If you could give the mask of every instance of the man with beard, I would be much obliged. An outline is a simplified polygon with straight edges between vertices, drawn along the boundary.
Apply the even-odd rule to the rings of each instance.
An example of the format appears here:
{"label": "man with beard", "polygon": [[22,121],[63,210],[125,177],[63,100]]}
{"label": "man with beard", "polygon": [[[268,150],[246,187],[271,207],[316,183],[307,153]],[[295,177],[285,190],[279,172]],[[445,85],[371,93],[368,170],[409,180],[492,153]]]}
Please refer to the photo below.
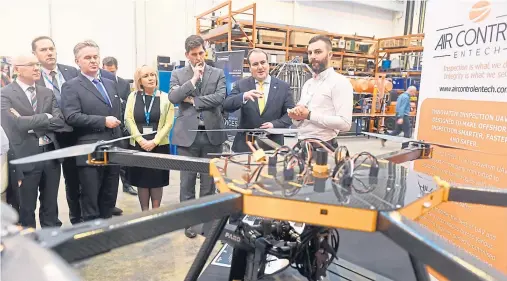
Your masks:
{"label": "man with beard", "polygon": [[297,128],[302,129],[298,136],[299,139],[314,138],[327,142],[334,147],[336,146],[336,137],[340,131],[347,131],[351,128],[353,107],[353,89],[351,84],[346,77],[338,73],[328,64],[332,56],[332,44],[328,37],[322,35],[318,35],[309,40],[308,53],[308,57],[314,76],[305,83],[303,87],[300,100],[294,108],[288,112],[290,117]]}

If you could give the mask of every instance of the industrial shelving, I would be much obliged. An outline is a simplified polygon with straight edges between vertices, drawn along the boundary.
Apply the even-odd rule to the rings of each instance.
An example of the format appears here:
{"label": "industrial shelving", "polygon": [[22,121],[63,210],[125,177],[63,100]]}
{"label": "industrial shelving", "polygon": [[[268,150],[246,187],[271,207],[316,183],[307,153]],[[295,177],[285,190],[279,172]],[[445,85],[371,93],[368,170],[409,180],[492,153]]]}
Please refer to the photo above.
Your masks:
{"label": "industrial shelving", "polygon": [[[366,60],[375,60],[376,56],[375,48],[377,43],[375,38],[366,36],[337,34],[322,30],[288,25],[260,22],[256,21],[256,7],[255,3],[234,11],[232,9],[232,0],[220,4],[215,7],[196,16],[196,32],[211,44],[225,44],[225,50],[261,48],[277,58],[271,63],[280,63],[288,61],[296,57],[304,57],[309,39],[313,36],[319,34],[327,36],[333,41],[333,66],[338,71],[345,74],[351,70],[355,73],[359,73],[363,75],[374,75],[374,68],[368,69]],[[344,58],[359,59],[366,59],[359,70],[355,67],[348,67],[344,69]],[[203,25],[204,20],[211,21],[211,25]],[[216,14],[225,11],[224,15],[218,17]],[[368,47],[359,47],[361,44]]]}
{"label": "industrial shelving", "polygon": [[[423,51],[422,42],[425,34],[416,34],[383,38],[379,38],[356,35],[343,35],[322,30],[303,27],[257,21],[256,4],[254,3],[236,10],[232,10],[232,0],[228,0],[196,16],[196,30],[208,43],[220,46],[217,50],[245,50],[245,56],[249,49],[256,48],[264,49],[270,56],[271,70],[275,69],[278,64],[286,62],[298,57],[303,61],[307,48],[307,43],[311,37],[318,34],[327,36],[333,41],[333,57],[331,64],[337,72],[350,77],[368,77],[376,79],[388,79],[394,77],[405,77],[420,76],[421,55]],[[354,118],[369,118],[368,123],[375,126],[369,126],[371,131],[381,131],[384,126],[384,119],[393,116],[392,107],[381,106],[373,108],[367,113],[355,113]],[[390,59],[392,55],[399,55],[404,58],[400,68],[386,71],[381,68],[381,62],[385,59]],[[372,93],[372,104],[377,104],[377,100],[383,99],[388,92],[378,88]],[[344,64],[345,60],[351,61],[355,59],[362,59],[359,67],[350,63]],[[212,23],[209,25],[203,24],[204,20]],[[415,61],[409,61],[411,56],[415,57]],[[359,47],[364,44],[369,48]],[[249,67],[245,61],[244,68]],[[408,67],[413,63],[416,67]]]}

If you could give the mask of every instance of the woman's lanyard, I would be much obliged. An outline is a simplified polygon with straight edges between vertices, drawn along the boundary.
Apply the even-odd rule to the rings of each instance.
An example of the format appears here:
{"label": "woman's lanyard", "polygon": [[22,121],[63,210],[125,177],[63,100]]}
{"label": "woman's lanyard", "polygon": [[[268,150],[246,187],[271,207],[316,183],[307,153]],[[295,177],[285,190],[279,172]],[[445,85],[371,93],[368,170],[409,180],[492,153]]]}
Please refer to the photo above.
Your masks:
{"label": "woman's lanyard", "polygon": [[146,125],[149,125],[150,123],[150,115],[155,98],[156,90],[157,89],[155,89],[152,95],[152,98],[148,110],[146,107],[146,103],[145,98],[146,94],[144,91],[142,96],[143,100],[144,106],[145,117]]}

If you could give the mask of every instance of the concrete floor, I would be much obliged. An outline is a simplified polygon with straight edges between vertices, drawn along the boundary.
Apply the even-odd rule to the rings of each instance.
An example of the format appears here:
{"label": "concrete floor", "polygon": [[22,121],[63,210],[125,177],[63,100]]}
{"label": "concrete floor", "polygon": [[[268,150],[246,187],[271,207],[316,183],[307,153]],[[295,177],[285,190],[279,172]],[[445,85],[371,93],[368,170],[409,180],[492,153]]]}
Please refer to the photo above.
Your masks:
{"label": "concrete floor", "polygon": [[[134,281],[183,280],[204,238],[200,237],[193,239],[185,238],[182,229],[150,240],[127,246],[76,264],[75,268],[84,280],[93,281],[103,280],[114,281]],[[381,147],[379,139],[368,139],[364,137],[346,137],[339,140],[340,144],[347,146],[352,154],[364,151],[377,155],[400,149],[401,144],[393,143],[387,143],[385,147]],[[169,205],[179,202],[179,172],[172,171],[170,177],[170,185],[164,188],[163,200],[162,205]],[[140,208],[137,197],[119,191],[117,206],[124,210],[124,214],[129,214],[140,212]],[[60,214],[60,218],[66,227],[70,225],[68,217],[68,208],[65,197],[65,191],[62,177],[58,199]],[[285,138],[288,145],[295,143],[295,138]]]}

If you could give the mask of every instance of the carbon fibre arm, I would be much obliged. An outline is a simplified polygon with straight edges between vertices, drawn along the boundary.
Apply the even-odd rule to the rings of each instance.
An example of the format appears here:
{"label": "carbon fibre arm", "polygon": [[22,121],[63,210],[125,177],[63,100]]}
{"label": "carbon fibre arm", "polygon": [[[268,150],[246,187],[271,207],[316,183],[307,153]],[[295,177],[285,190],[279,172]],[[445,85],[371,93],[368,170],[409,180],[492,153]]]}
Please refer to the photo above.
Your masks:
{"label": "carbon fibre arm", "polygon": [[35,232],[35,237],[42,246],[51,249],[68,262],[74,262],[89,258],[119,247],[153,238],[188,226],[206,222],[232,214],[242,212],[242,199],[240,194],[230,193],[223,193],[209,196],[139,213],[105,220],[101,219],[80,224],[70,228],[57,228],[45,229]]}
{"label": "carbon fibre arm", "polygon": [[484,205],[493,206],[507,207],[507,190],[505,189],[496,188],[464,187],[450,187],[449,192],[448,201],[463,202],[463,203],[480,204]]}
{"label": "carbon fibre arm", "polygon": [[118,164],[124,166],[129,166],[159,169],[164,170],[191,171],[198,173],[209,173],[211,160],[204,158],[190,157],[175,155],[143,152],[118,148],[114,148],[108,151],[109,162],[112,164]]}
{"label": "carbon fibre arm", "polygon": [[507,280],[507,276],[503,274],[487,264],[446,241],[436,234],[428,230],[421,225],[406,218],[397,212],[380,212],[378,220],[378,230],[408,252],[420,262],[433,268],[449,280],[486,281],[494,281]]}
{"label": "carbon fibre arm", "polygon": [[394,163],[399,164],[412,161],[419,159],[422,155],[423,150],[418,148],[412,148],[410,149],[405,149],[384,154],[376,156],[379,159],[384,159]]}

